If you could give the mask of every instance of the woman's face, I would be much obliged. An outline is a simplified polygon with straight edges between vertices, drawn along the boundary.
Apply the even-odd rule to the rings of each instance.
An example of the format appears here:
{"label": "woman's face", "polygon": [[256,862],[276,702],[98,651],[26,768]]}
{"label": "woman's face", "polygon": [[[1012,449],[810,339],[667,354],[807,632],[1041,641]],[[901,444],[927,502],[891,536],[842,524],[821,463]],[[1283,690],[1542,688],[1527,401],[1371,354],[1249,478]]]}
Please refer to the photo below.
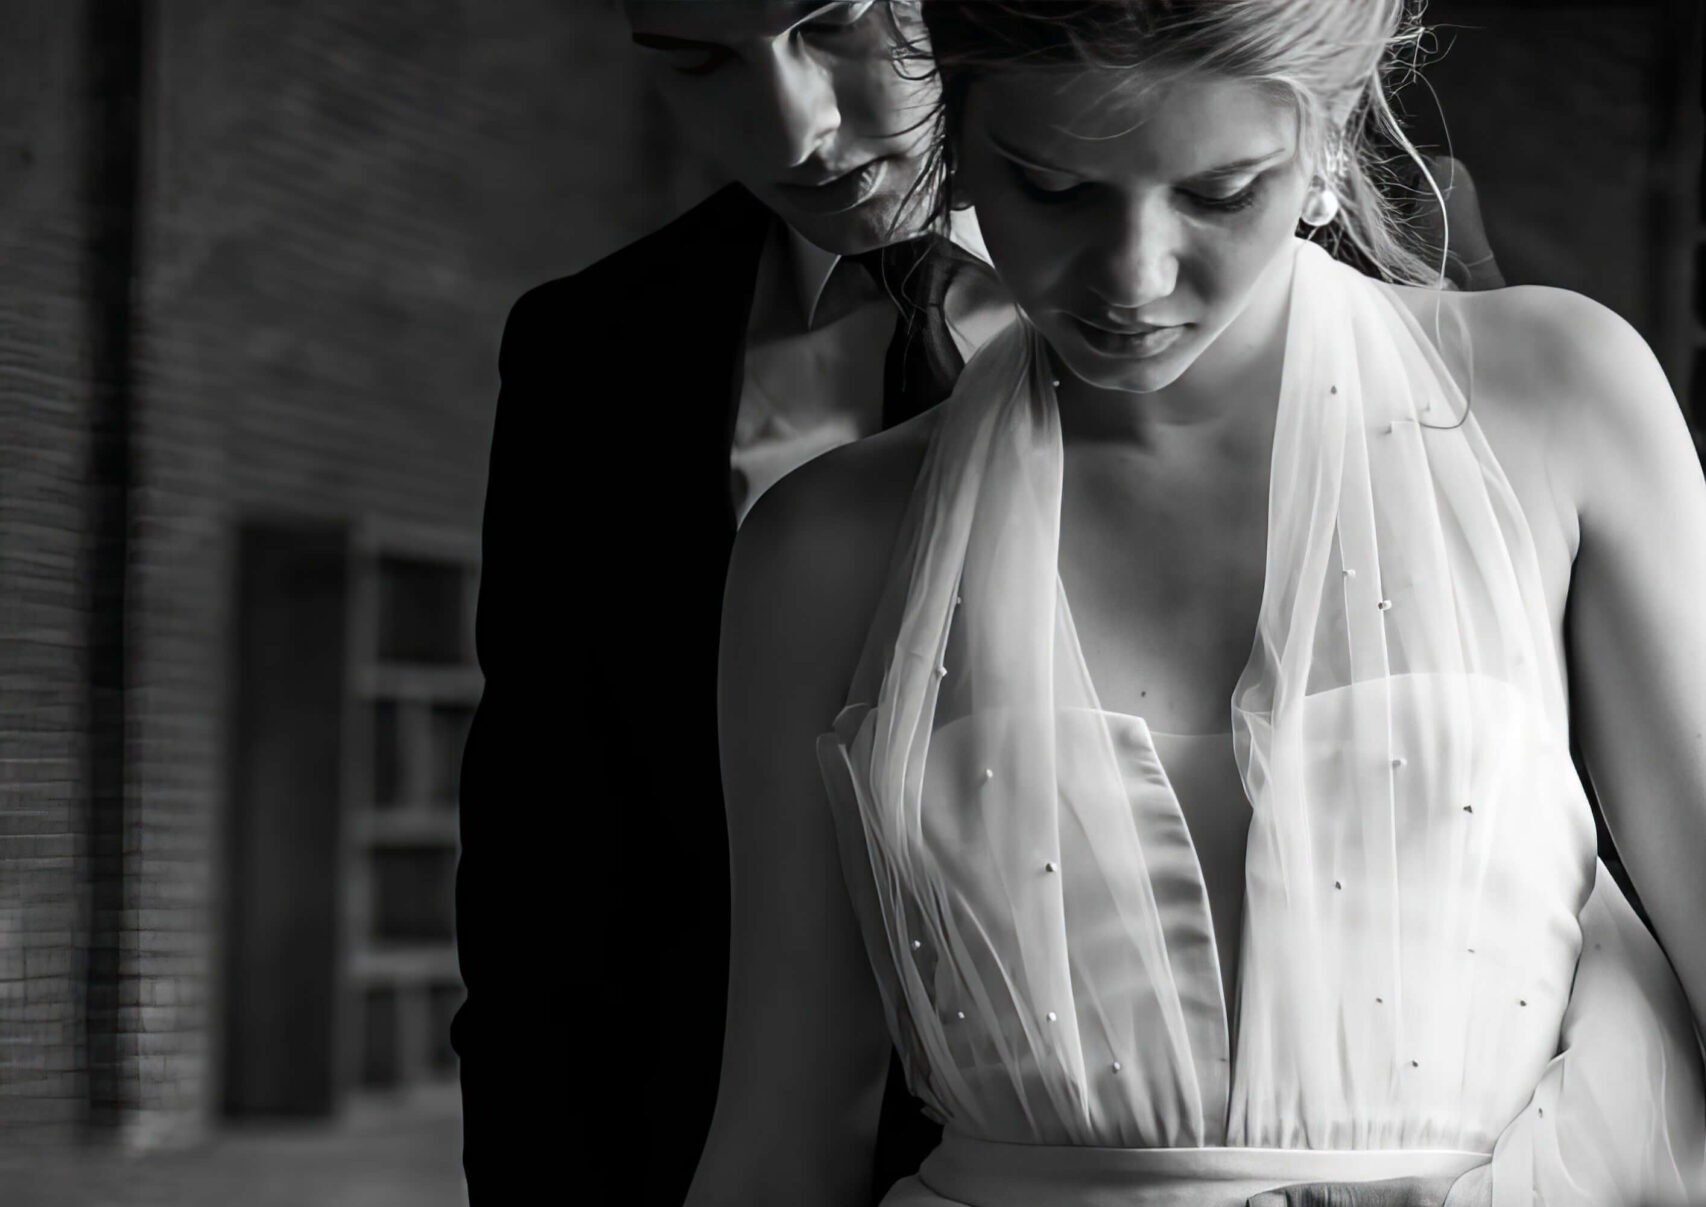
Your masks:
{"label": "woman's face", "polygon": [[1296,110],[1253,84],[1193,73],[1135,82],[1129,70],[1011,70],[970,83],[959,129],[957,185],[973,203],[994,264],[1012,294],[1071,374],[1098,388],[1146,393],[1167,387],[1204,357],[1230,356],[1240,340],[1220,338],[1235,327],[1293,237],[1309,178],[1298,152]]}

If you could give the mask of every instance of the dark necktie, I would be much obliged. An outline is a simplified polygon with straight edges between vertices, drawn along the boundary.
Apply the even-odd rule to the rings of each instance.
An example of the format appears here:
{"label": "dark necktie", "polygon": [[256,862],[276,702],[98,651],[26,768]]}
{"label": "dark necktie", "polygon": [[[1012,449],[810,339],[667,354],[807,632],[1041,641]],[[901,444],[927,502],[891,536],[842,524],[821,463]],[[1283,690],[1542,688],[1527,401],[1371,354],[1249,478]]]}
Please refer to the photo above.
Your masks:
{"label": "dark necktie", "polygon": [[942,305],[950,283],[959,270],[976,260],[940,235],[930,234],[848,258],[861,265],[894,302],[900,314],[885,358],[882,424],[885,430],[938,404],[948,396],[964,364],[948,328]]}

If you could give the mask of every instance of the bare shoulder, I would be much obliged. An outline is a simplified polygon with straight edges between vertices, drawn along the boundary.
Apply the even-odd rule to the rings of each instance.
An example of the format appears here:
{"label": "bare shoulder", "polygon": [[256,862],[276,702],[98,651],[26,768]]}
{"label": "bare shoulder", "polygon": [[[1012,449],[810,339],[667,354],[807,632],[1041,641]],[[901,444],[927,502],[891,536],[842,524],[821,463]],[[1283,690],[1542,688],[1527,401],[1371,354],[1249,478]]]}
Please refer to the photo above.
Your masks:
{"label": "bare shoulder", "polygon": [[826,676],[824,691],[843,692],[885,583],[894,545],[935,420],[931,413],[891,430],[822,455],[785,477],[758,500],[738,532],[725,593],[725,657],[762,646],[790,665],[794,676]]}
{"label": "bare shoulder", "polygon": [[1553,393],[1628,367],[1630,357],[1638,353],[1651,358],[1644,342],[1629,324],[1609,308],[1581,294],[1555,287],[1526,285],[1465,292],[1402,286],[1392,286],[1393,293],[1426,331],[1466,331],[1473,343],[1477,383],[1517,399]]}
{"label": "bare shoulder", "polygon": [[[1694,467],[1693,445],[1669,382],[1651,348],[1630,323],[1606,306],[1580,294],[1557,288],[1529,286],[1491,291],[1475,300],[1481,314],[1475,326],[1486,334],[1477,339],[1491,350],[1489,365],[1497,398],[1509,399],[1545,429],[1557,473],[1566,482],[1579,511],[1585,514],[1628,489],[1641,475],[1670,466]],[[1686,448],[1687,457],[1679,462],[1673,454]]]}
{"label": "bare shoulder", "polygon": [[[1569,387],[1573,383],[1627,372],[1632,358],[1651,360],[1651,354],[1640,334],[1613,310],[1584,295],[1557,287],[1525,285],[1465,292],[1394,285],[1393,292],[1425,329],[1443,315],[1468,331],[1474,342],[1477,367],[1497,375],[1488,383],[1499,387],[1518,386],[1517,393]],[[1516,381],[1504,380],[1500,375],[1516,375]]]}
{"label": "bare shoulder", "polygon": [[1501,289],[1461,293],[1401,288],[1397,294],[1426,329],[1436,316],[1435,307],[1468,335],[1473,347],[1474,406],[1496,447],[1517,440],[1546,451],[1551,471],[1580,505],[1606,477],[1606,470],[1625,457],[1636,465],[1653,444],[1687,437],[1678,406],[1658,361],[1640,334],[1615,311],[1577,292],[1547,286],[1514,286]]}
{"label": "bare shoulder", "polygon": [[831,582],[868,569],[867,557],[880,554],[884,566],[936,419],[933,412],[878,435],[827,452],[790,473],[758,500],[738,534],[734,557],[734,567],[766,568],[796,580]]}

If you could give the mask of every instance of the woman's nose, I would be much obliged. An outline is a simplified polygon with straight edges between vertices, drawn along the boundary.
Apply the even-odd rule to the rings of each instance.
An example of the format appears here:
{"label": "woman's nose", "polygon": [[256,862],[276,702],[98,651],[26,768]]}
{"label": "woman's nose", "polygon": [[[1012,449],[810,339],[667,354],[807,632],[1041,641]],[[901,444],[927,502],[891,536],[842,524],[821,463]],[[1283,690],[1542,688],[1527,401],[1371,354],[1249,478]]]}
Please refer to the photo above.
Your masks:
{"label": "woman's nose", "polygon": [[1097,291],[1110,306],[1119,309],[1137,309],[1166,297],[1174,291],[1178,275],[1178,222],[1164,204],[1134,203],[1123,208],[1113,217],[1105,263]]}
{"label": "woman's nose", "polygon": [[768,109],[778,145],[777,150],[790,168],[809,160],[840,128],[841,116],[831,71],[805,48],[785,36],[774,43],[760,60],[759,71],[762,104]]}

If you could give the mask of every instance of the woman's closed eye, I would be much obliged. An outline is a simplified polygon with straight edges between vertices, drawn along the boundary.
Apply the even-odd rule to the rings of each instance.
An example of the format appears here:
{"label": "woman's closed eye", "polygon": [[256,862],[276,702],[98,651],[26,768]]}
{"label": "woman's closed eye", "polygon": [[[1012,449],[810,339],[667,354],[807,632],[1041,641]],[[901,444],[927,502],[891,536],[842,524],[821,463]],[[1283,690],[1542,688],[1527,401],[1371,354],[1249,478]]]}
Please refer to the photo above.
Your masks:
{"label": "woman's closed eye", "polygon": [[[1060,203],[1080,197],[1089,182],[1066,173],[1048,171],[1009,160],[1008,164],[1022,192],[1040,203]],[[1211,213],[1235,213],[1251,208],[1259,198],[1263,178],[1258,176],[1236,189],[1180,188],[1179,193],[1191,207]]]}
{"label": "woman's closed eye", "polygon": [[1195,189],[1184,190],[1185,195],[1193,205],[1212,212],[1228,213],[1245,210],[1255,203],[1259,195],[1262,179],[1259,175],[1240,188],[1230,191],[1215,191]]}

